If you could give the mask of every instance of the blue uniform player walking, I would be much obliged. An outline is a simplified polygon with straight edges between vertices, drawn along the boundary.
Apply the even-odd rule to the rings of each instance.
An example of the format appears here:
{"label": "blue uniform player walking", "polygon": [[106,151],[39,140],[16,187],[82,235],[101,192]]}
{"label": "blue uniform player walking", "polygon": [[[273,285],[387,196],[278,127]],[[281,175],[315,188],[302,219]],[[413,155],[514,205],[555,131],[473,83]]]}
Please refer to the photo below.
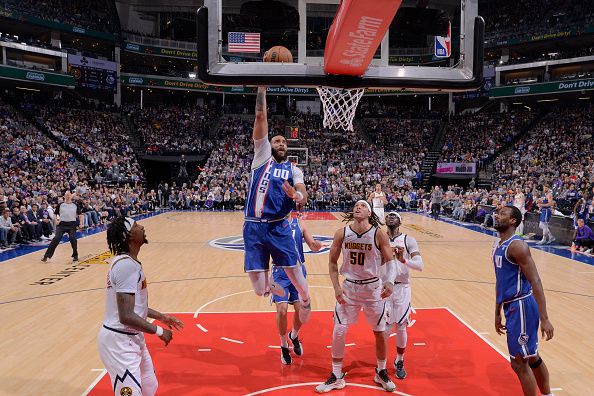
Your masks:
{"label": "blue uniform player walking", "polygon": [[[302,323],[298,316],[301,309],[301,304],[297,290],[282,267],[274,265],[272,272],[274,283],[283,289],[285,295],[273,295],[272,300],[276,305],[277,314],[276,321],[281,341],[281,362],[284,364],[292,364],[292,359],[289,347],[289,339],[293,346],[293,353],[298,356],[303,356],[303,346],[298,336]],[[293,237],[297,247],[300,261],[304,264],[305,258],[303,248],[303,240],[312,251],[317,253],[323,246],[322,242],[315,240],[302,221],[295,217],[290,219],[290,225]],[[292,304],[297,315],[294,315],[293,326],[291,332],[287,334],[288,327],[287,318],[288,304]],[[306,270],[304,265],[302,265],[302,271],[305,278]]]}
{"label": "blue uniform player walking", "polygon": [[[500,233],[500,239],[493,248],[493,261],[496,278],[496,295],[495,328],[498,334],[506,334],[511,365],[520,381],[525,396],[534,396],[539,388],[542,395],[551,395],[548,369],[538,354],[538,327],[540,322],[542,335],[548,340],[552,339],[554,329],[548,318],[543,287],[529,248],[522,238],[515,234],[516,229],[522,220],[522,214],[516,206],[506,206],[497,210],[494,217],[494,228]],[[503,307],[506,323],[502,324],[501,311]]]}
{"label": "blue uniform player walking", "polygon": [[288,277],[299,293],[303,309],[300,310],[300,317],[303,323],[308,322],[311,309],[308,285],[301,268],[302,265],[289,222],[287,219],[295,203],[302,205],[308,201],[302,170],[287,160],[287,144],[283,135],[276,135],[268,142],[268,127],[266,105],[266,88],[259,86],[256,101],[256,115],[253,132],[254,152],[246,201],[243,234],[245,249],[244,269],[248,274],[256,294],[262,296],[271,291],[276,294],[282,294],[284,290],[269,282],[268,276],[270,257],[277,266],[284,268]]}
{"label": "blue uniform player walking", "polygon": [[537,244],[547,244],[553,242],[555,239],[550,230],[549,226],[552,216],[552,212],[555,202],[548,186],[544,186],[543,191],[543,197],[537,201],[537,205],[540,210],[539,228],[543,229],[543,237],[541,241],[537,242]]}

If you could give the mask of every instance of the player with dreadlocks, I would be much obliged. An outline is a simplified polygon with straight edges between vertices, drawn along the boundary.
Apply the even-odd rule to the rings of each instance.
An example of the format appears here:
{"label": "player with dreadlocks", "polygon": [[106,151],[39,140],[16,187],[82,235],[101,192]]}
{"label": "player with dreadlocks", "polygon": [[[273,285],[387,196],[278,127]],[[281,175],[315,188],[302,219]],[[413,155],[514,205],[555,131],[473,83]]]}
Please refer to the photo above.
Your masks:
{"label": "player with dreadlocks", "polygon": [[[141,264],[138,260],[138,254],[142,245],[148,243],[144,227],[129,217],[120,216],[109,225],[107,231],[107,240],[110,251],[116,256],[112,259],[107,278],[105,316],[98,338],[100,356],[110,376],[115,395],[155,395],[158,385],[151,357],[145,343],[144,333],[155,334],[167,345],[172,339],[171,327],[180,330],[184,324],[175,317],[163,314],[148,307],[148,295],[146,278]],[[157,320],[170,328],[166,329],[147,321],[147,317]]]}
{"label": "player with dreadlocks", "polygon": [[[367,321],[372,328],[375,337],[377,365],[375,372],[374,381],[388,391],[393,391],[397,388],[389,377],[386,367],[387,352],[386,323],[386,298],[393,293],[396,265],[387,234],[378,227],[382,223],[366,201],[361,200],[356,202],[353,212],[344,215],[344,220],[354,223],[336,231],[329,255],[329,273],[335,292],[337,302],[334,312],[334,323],[332,349],[332,373],[326,382],[316,387],[317,393],[325,393],[335,389],[343,389],[346,385],[342,368],[345,346],[345,340],[348,326],[357,322],[359,313],[362,309]],[[384,283],[380,278],[380,269],[384,261],[389,275]],[[346,278],[341,286],[339,281],[338,260],[342,252],[343,259],[340,273]]]}

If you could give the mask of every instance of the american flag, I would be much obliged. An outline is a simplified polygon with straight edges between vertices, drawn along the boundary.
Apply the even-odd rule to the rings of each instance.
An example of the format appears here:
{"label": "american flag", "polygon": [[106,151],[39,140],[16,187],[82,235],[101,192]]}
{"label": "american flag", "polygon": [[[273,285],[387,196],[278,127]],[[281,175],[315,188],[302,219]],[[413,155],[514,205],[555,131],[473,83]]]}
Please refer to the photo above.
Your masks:
{"label": "american flag", "polygon": [[260,53],[260,33],[228,32],[228,52],[249,52]]}

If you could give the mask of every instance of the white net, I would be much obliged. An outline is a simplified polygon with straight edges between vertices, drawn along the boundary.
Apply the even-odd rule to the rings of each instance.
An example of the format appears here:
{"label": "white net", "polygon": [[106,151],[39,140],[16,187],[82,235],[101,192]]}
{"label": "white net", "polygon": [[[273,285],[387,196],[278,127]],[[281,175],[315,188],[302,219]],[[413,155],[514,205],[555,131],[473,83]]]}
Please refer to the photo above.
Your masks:
{"label": "white net", "polygon": [[357,106],[365,90],[364,88],[358,89],[347,89],[327,87],[317,87],[318,92],[323,106],[324,115],[323,122],[324,127],[328,128],[343,129],[353,131],[353,121]]}

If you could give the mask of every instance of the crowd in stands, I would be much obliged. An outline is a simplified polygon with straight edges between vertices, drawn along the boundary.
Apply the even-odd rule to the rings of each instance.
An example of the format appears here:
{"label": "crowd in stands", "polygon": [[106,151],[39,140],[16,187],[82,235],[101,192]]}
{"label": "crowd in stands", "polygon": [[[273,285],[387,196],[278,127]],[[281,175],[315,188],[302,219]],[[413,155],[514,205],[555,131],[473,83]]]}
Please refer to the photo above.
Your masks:
{"label": "crowd in stands", "polygon": [[219,108],[213,108],[207,105],[189,105],[187,106],[161,106],[138,108],[140,107],[131,107],[126,110],[143,139],[148,154],[162,154],[168,152],[187,152],[206,153],[210,151],[212,145],[208,135],[214,122],[221,114]]}
{"label": "crowd in stands", "polygon": [[35,115],[39,123],[50,133],[65,146],[70,148],[88,161],[98,172],[96,178],[99,182],[104,179],[119,181],[126,180],[134,184],[144,179],[143,173],[129,142],[130,138],[122,115],[113,112],[61,107],[53,105],[35,106]]}
{"label": "crowd in stands", "polygon": [[[73,152],[67,151],[56,139],[36,125],[31,123],[10,105],[0,102],[0,158],[0,218],[0,249],[14,247],[16,243],[34,243],[50,238],[55,228],[54,209],[61,202],[64,192],[70,191],[74,192],[83,213],[80,218],[81,229],[98,226],[114,216],[121,214],[140,213],[154,209],[156,205],[156,195],[145,192],[140,183],[121,185],[106,184],[107,180],[95,177],[93,167],[77,159]],[[97,138],[107,138],[97,131]],[[140,174],[139,170],[133,169],[131,171]]]}
{"label": "crowd in stands", "polygon": [[484,0],[479,3],[479,13],[486,21],[486,43],[520,37],[529,34],[533,36],[567,29],[573,27],[578,29],[583,25],[594,23],[594,10],[591,1],[575,0],[524,0],[520,1],[508,0],[495,1]]}
{"label": "crowd in stands", "polygon": [[483,163],[494,155],[506,144],[511,142],[515,136],[525,130],[535,117],[534,112],[526,111],[513,111],[505,113],[493,113],[463,114],[452,117],[449,124],[439,162],[472,162]]}
{"label": "crowd in stands", "polygon": [[590,105],[583,106],[556,107],[533,128],[508,151],[495,160],[493,174],[495,188],[500,191],[512,189],[517,186],[535,189],[549,184],[557,201],[558,208],[565,213],[571,213],[576,198],[568,199],[567,192],[575,189],[583,196],[587,194],[590,199],[594,197],[592,187],[594,187],[594,151],[592,143],[592,137],[594,130],[594,108]]}
{"label": "crowd in stands", "polygon": [[8,10],[36,17],[42,19],[61,23],[65,23],[89,29],[114,33],[115,28],[109,12],[109,8],[105,0],[3,0],[2,7]]}

